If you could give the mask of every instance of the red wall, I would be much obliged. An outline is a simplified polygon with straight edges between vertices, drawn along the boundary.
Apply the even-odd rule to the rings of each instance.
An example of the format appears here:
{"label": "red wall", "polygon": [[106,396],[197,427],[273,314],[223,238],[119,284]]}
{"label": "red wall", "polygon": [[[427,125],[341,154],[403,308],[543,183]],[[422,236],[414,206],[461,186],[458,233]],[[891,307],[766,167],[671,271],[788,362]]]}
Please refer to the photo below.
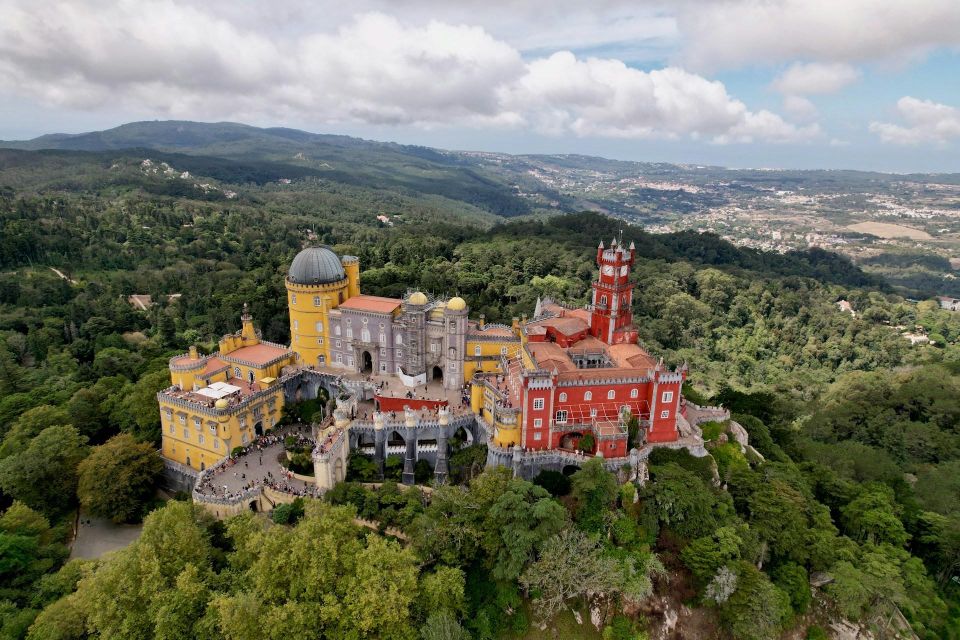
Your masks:
{"label": "red wall", "polygon": [[376,395],[375,398],[378,401],[381,412],[389,412],[394,411],[399,412],[403,412],[406,406],[413,410],[429,409],[434,411],[441,407],[448,406],[448,401],[444,400],[426,400],[402,398],[398,398]]}

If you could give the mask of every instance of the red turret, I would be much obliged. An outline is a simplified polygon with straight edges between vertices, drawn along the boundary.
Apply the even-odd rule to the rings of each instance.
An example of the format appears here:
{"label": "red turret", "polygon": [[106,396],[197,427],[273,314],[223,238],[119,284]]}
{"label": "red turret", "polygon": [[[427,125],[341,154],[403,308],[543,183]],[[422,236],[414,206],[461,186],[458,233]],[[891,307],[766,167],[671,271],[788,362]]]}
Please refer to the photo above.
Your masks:
{"label": "red turret", "polygon": [[636,342],[637,333],[632,324],[632,292],[633,286],[629,281],[630,269],[634,263],[635,247],[632,242],[628,251],[614,237],[609,248],[605,249],[601,241],[597,253],[597,261],[599,272],[598,280],[593,283],[592,311],[590,333],[607,344],[616,344],[628,342]]}

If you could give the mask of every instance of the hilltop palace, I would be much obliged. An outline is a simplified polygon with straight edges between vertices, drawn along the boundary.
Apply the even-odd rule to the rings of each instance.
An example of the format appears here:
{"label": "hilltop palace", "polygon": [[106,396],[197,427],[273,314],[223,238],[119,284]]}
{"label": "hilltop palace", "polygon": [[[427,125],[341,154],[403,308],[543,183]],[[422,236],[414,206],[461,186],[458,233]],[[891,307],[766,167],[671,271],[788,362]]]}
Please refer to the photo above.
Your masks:
{"label": "hilltop palace", "polygon": [[[359,260],[322,246],[304,249],[293,260],[286,279],[291,341],[290,347],[261,340],[245,306],[240,331],[221,338],[218,352],[202,356],[195,347],[170,361],[171,386],[158,394],[168,483],[183,488],[197,486],[239,448],[245,448],[279,424],[285,404],[315,398],[322,393],[336,402],[333,415],[312,429],[314,476],[304,478],[323,491],[344,478],[350,451],[370,454],[381,472],[388,455],[403,457],[403,482],[412,484],[417,460],[431,462],[437,482],[446,481],[450,444],[487,443],[487,465],[507,465],[520,477],[531,478],[541,470],[579,466],[587,455],[602,457],[609,469],[635,468],[652,446],[683,446],[702,453],[698,430],[690,426],[681,390],[687,369],[670,370],[639,344],[631,312],[633,285],[628,282],[635,251],[613,241],[608,248],[602,242],[595,253],[599,272],[589,305],[577,308],[539,299],[532,317],[515,318],[510,326],[471,319],[463,298],[436,299],[415,291],[398,300],[361,294]],[[632,416],[639,420],[639,448],[629,449],[627,425]],[[244,496],[256,487],[243,486]]]}

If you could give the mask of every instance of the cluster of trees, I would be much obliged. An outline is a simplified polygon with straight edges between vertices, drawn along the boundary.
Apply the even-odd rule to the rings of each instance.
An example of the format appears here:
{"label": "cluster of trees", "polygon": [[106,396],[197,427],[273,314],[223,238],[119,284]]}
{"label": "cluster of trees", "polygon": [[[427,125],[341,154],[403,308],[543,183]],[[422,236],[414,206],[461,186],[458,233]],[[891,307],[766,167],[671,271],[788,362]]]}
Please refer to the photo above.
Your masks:
{"label": "cluster of trees", "polygon": [[[54,179],[42,188],[0,188],[0,508],[0,621],[9,637],[22,637],[39,611],[44,611],[34,629],[53,629],[93,602],[105,617],[86,612],[72,628],[116,637],[241,636],[274,624],[295,636],[299,624],[328,623],[345,610],[346,584],[312,587],[278,564],[268,580],[267,535],[292,544],[327,517],[353,549],[337,570],[359,567],[360,557],[381,556],[409,587],[394,622],[352,630],[320,626],[346,638],[423,632],[429,638],[455,637],[461,627],[480,639],[527,627],[531,615],[548,617],[562,602],[580,606],[601,592],[605,611],[662,583],[657,558],[690,579],[699,602],[714,608],[722,625],[739,637],[773,637],[810,608],[809,575],[823,572],[833,579],[820,593],[838,615],[878,620],[897,609],[926,637],[955,637],[955,625],[960,443],[957,368],[960,315],[939,310],[934,302],[909,303],[841,258],[818,250],[781,256],[736,248],[714,236],[685,233],[653,236],[631,228],[625,237],[636,242],[634,317],[646,345],[674,363],[689,362],[692,382],[687,398],[730,406],[764,460],[745,454],[713,426],[710,459],[659,452],[651,461],[651,481],[635,498],[591,465],[570,479],[546,473],[531,484],[483,470],[483,446],[463,447],[450,458],[452,486],[439,489],[428,502],[389,483],[374,491],[346,483],[330,496],[344,509],[304,505],[281,510],[277,525],[255,536],[238,523],[224,531],[178,504],[166,508],[155,520],[206,540],[168,570],[153,566],[170,542],[151,534],[115,562],[63,564],[68,518],[77,504],[118,521],[136,520],[151,508],[159,429],[155,393],[168,385],[167,359],[193,342],[210,351],[221,334],[237,329],[241,305],[248,301],[266,340],[289,341],[282,276],[306,238],[360,258],[365,293],[400,296],[408,288],[465,296],[475,314],[501,323],[531,311],[539,295],[582,304],[594,277],[596,241],[616,235],[620,223],[592,213],[491,225],[496,219],[459,200],[320,181],[285,189],[252,186],[236,201],[157,195],[136,182],[103,182],[100,167],[71,182],[76,166],[62,159]],[[355,513],[405,531],[410,547],[361,536],[347,521]],[[424,579],[463,581],[457,603],[423,605]],[[894,327],[924,326],[938,346],[910,347]],[[150,293],[158,304],[146,312],[135,311],[125,300],[132,293]],[[352,479],[373,479],[370,462],[356,457],[350,465]],[[626,639],[632,622],[610,617],[606,624]],[[851,301],[856,316],[836,310],[839,298]],[[393,217],[393,228],[375,222],[380,211]],[[392,460],[386,471],[397,479],[401,467]],[[376,591],[371,573],[361,588]]]}

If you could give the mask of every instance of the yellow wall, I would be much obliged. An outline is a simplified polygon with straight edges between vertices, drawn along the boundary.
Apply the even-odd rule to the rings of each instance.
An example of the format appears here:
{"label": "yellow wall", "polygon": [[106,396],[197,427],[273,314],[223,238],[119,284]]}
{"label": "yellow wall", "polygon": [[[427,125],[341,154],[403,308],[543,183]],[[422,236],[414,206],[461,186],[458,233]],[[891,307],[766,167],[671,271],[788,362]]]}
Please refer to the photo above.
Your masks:
{"label": "yellow wall", "polygon": [[[516,357],[520,349],[520,343],[516,339],[506,338],[502,341],[496,341],[478,340],[472,341],[468,338],[466,342],[464,364],[464,382],[469,382],[476,371],[488,372],[500,372],[500,362],[499,358],[504,347],[508,358]],[[479,345],[482,360],[476,362],[476,349]],[[484,359],[490,356],[494,359]]]}
{"label": "yellow wall", "polygon": [[[330,327],[328,311],[339,306],[342,300],[348,299],[351,279],[348,271],[348,278],[338,283],[319,285],[303,285],[286,282],[291,338],[290,348],[299,355],[302,363],[308,365],[319,365],[319,356],[323,355],[326,364],[330,364]],[[322,323],[322,331],[317,330],[317,322]],[[315,298],[318,299],[319,305],[315,304]],[[323,343],[318,342],[323,337]]]}
{"label": "yellow wall", "polygon": [[[178,404],[161,396],[160,402],[163,456],[198,470],[203,466],[209,467],[230,453],[233,448],[244,445],[244,435],[248,444],[255,438],[255,424],[261,421],[264,433],[280,422],[284,401],[281,385],[277,385],[270,392],[247,403],[239,409],[231,408],[232,412],[211,410],[207,411]],[[210,427],[210,422],[216,422],[215,434]],[[254,407],[260,407],[260,416],[254,413]],[[198,430],[195,421],[198,417],[201,422]],[[182,422],[179,413],[185,414]]]}

